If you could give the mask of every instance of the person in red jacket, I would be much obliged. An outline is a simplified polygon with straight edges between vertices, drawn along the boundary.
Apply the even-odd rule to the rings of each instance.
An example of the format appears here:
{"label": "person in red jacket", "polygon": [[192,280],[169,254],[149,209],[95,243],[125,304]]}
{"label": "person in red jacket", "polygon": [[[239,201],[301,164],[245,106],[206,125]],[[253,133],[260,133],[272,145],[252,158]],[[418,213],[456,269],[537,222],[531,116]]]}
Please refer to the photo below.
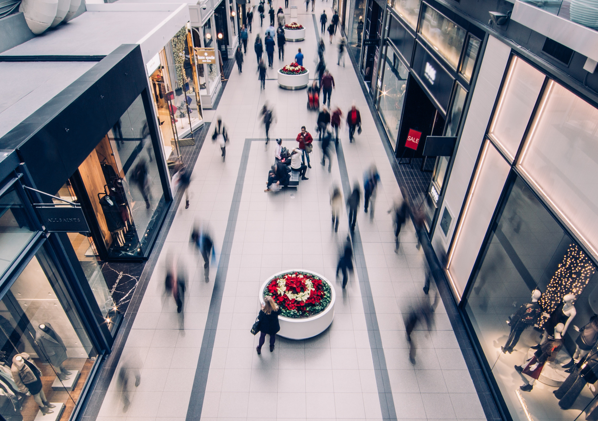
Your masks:
{"label": "person in red jacket", "polygon": [[323,75],[321,80],[321,84],[323,93],[323,104],[324,106],[328,100],[328,107],[331,108],[331,97],[332,89],[335,88],[335,83],[334,79],[330,73],[326,70]]}
{"label": "person in red jacket", "polygon": [[331,125],[335,132],[335,143],[338,144],[339,138],[339,130],[341,122],[342,112],[338,107],[336,107],[331,116]]}
{"label": "person in red jacket", "polygon": [[358,126],[360,133],[361,131],[361,117],[359,111],[354,104],[348,113],[347,118],[347,124],[349,128],[349,134],[350,142],[353,142],[355,130]]}
{"label": "person in red jacket", "polygon": [[301,130],[297,137],[295,141],[299,142],[299,149],[301,149],[303,154],[303,162],[307,161],[308,168],[311,168],[309,154],[311,152],[313,139],[310,133],[306,131],[306,127],[302,125]]}

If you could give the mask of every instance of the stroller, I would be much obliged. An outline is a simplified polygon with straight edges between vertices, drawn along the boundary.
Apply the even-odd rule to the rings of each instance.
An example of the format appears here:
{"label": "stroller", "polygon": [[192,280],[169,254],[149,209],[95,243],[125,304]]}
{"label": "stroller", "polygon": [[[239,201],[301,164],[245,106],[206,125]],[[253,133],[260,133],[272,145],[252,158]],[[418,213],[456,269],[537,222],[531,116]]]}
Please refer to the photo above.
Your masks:
{"label": "stroller", "polygon": [[313,85],[309,87],[308,87],[307,91],[308,99],[307,106],[308,110],[318,111],[319,109],[319,88],[317,84],[318,83],[314,81]]}

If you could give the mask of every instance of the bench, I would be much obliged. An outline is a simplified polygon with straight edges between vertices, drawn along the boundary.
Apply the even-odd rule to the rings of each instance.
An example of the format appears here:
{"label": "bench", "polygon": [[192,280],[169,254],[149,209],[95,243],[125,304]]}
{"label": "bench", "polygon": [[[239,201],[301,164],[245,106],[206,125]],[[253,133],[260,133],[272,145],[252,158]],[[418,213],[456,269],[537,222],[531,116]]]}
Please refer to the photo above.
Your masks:
{"label": "bench", "polygon": [[289,180],[288,187],[290,188],[292,187],[297,188],[299,184],[300,180],[300,171],[291,169],[291,171],[289,174]]}

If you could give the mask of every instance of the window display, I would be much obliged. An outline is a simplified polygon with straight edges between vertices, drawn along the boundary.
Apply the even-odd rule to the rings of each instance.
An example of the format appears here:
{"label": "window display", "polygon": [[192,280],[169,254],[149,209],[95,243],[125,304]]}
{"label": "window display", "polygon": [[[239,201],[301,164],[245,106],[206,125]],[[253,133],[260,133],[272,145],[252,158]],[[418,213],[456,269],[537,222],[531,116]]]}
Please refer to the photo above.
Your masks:
{"label": "window display", "polygon": [[[218,63],[211,64],[201,64],[198,66],[200,90],[202,95],[210,95],[214,94],[220,82],[220,68]],[[195,37],[196,41],[196,45],[200,45],[204,48],[215,49],[215,42],[216,36],[214,26],[212,22],[213,17],[210,17],[206,22],[202,28],[203,36],[200,42],[199,37]]]}
{"label": "window display", "polygon": [[481,41],[471,35],[468,40],[467,46],[464,58],[461,64],[460,72],[467,81],[470,82],[472,77],[475,64],[480,47]]}
{"label": "window display", "polygon": [[420,0],[395,0],[394,4],[394,8],[401,18],[402,17],[414,30],[417,28],[417,24],[419,15],[420,5]]}
{"label": "window display", "polygon": [[387,46],[387,54],[384,61],[384,73],[382,85],[379,91],[378,108],[382,116],[389,139],[394,149],[398,135],[405,96],[407,79],[409,71],[392,49]]}
{"label": "window display", "polygon": [[169,110],[174,114],[172,106],[167,99],[167,93],[173,90],[170,83],[170,77],[168,71],[167,62],[164,49],[159,52],[159,64],[157,69],[150,75],[150,85],[152,89],[152,94],[156,108],[156,112],[164,146],[165,156],[167,159],[173,150],[176,150],[175,130],[173,124],[173,119]]}
{"label": "window display", "polygon": [[431,46],[435,50],[446,59],[449,64],[455,69],[457,69],[466,34],[466,30],[462,28],[428,5],[423,4],[423,18],[420,30],[422,36]]}
{"label": "window display", "polygon": [[363,35],[365,14],[366,0],[355,0],[355,7],[353,11],[353,17],[352,28],[349,39],[349,43],[352,47],[361,48],[362,39]]}

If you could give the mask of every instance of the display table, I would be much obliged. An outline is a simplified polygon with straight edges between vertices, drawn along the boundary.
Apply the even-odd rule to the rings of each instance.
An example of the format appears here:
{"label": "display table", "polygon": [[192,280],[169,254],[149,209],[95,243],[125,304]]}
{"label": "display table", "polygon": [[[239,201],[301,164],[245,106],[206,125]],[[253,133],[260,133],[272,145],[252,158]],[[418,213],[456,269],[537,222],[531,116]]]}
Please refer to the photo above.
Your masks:
{"label": "display table", "polygon": [[281,70],[278,70],[278,83],[281,88],[291,90],[295,90],[302,89],[306,88],[309,82],[309,69],[306,73],[295,75],[286,74],[281,72]]}
{"label": "display table", "polygon": [[262,307],[264,304],[264,291],[269,283],[276,277],[292,272],[302,272],[309,273],[319,278],[330,286],[331,296],[330,302],[324,310],[313,316],[302,318],[290,318],[279,315],[280,330],[277,335],[288,339],[301,340],[311,338],[316,336],[325,331],[331,324],[334,318],[334,311],[336,295],[333,285],[322,276],[314,272],[302,270],[287,270],[276,274],[269,278],[261,287],[259,291],[259,302]]}
{"label": "display table", "polygon": [[289,29],[285,28],[285,38],[287,42],[297,42],[304,41],[305,39],[305,35],[306,31],[305,28],[299,29]]}

